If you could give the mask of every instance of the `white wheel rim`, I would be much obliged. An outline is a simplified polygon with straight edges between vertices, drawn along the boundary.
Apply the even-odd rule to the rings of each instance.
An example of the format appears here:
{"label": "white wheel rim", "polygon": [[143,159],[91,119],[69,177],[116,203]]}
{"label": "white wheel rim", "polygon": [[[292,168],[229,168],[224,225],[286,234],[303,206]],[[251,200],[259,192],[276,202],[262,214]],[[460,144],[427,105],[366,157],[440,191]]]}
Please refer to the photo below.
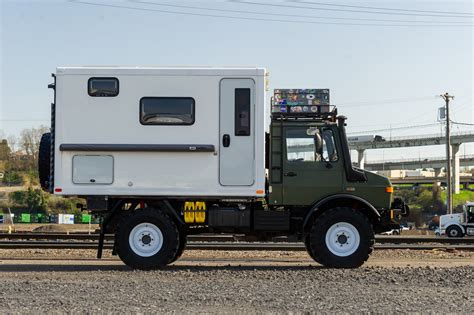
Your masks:
{"label": "white wheel rim", "polygon": [[155,225],[151,223],[141,223],[134,227],[130,233],[129,238],[129,243],[130,247],[134,253],[142,257],[149,257],[154,255],[160,251],[162,247],[163,243],[163,235],[160,229]]}
{"label": "white wheel rim", "polygon": [[331,226],[327,231],[325,239],[326,245],[330,252],[336,256],[345,257],[352,255],[358,248],[360,244],[360,236],[358,231],[352,224],[345,222],[340,222]]}

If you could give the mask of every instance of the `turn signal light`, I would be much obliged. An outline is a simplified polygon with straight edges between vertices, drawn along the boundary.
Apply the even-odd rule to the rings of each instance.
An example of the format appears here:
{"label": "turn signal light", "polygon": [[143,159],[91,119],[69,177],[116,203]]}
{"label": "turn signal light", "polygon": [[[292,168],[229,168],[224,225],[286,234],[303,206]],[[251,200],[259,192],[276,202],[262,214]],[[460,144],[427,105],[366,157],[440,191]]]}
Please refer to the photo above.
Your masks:
{"label": "turn signal light", "polygon": [[387,187],[386,188],[386,192],[389,193],[393,193],[394,191],[393,186],[389,186]]}

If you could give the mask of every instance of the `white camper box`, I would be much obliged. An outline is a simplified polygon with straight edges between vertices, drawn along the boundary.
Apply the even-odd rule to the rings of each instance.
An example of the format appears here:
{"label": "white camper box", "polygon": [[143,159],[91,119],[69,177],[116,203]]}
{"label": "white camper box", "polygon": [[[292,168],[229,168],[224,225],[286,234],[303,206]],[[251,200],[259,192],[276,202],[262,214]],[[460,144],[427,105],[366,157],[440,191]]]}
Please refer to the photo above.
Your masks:
{"label": "white camper box", "polygon": [[242,196],[248,197],[265,196],[264,134],[266,124],[265,109],[265,69],[257,68],[164,68],[112,67],[59,67],[56,74],[56,96],[53,133],[54,149],[54,193],[61,195],[158,196]]}

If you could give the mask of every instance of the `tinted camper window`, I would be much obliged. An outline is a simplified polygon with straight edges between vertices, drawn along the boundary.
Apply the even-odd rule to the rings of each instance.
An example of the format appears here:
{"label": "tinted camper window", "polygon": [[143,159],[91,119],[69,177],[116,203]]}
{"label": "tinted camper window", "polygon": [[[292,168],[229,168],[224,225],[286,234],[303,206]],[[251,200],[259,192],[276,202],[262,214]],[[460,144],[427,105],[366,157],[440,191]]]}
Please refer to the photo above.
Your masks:
{"label": "tinted camper window", "polygon": [[145,97],[140,100],[140,122],[144,125],[192,125],[195,120],[195,100],[190,97]]}
{"label": "tinted camper window", "polygon": [[119,95],[119,82],[117,78],[90,78],[88,81],[88,95],[95,97],[113,97]]}
{"label": "tinted camper window", "polygon": [[251,92],[249,88],[236,88],[235,91],[235,136],[250,136],[250,120],[251,96]]}

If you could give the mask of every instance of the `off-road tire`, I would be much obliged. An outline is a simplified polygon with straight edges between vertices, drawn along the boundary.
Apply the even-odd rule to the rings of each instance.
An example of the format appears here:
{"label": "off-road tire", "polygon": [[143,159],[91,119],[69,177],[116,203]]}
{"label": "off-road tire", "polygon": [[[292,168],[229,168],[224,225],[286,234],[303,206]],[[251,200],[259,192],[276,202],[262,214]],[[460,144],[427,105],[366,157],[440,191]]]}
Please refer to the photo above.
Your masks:
{"label": "off-road tire", "polygon": [[[373,250],[375,240],[373,228],[366,215],[357,210],[346,207],[337,207],[327,210],[315,219],[310,229],[309,238],[309,243],[311,252],[310,256],[317,262],[327,267],[334,268],[356,268],[362,265],[369,257]],[[346,256],[337,256],[330,251],[326,244],[326,234],[331,226],[335,224],[344,222],[353,225],[356,229],[359,235],[359,245],[353,254]]]}
{"label": "off-road tire", "polygon": [[[146,208],[133,211],[124,215],[121,219],[116,230],[115,239],[117,254],[125,264],[132,268],[137,269],[146,270],[162,268],[170,262],[176,257],[180,243],[180,235],[177,226],[169,216],[158,209],[150,208]],[[160,229],[163,237],[163,244],[157,253],[149,257],[144,257],[135,253],[130,246],[129,237],[134,227],[142,223],[149,223],[153,224]]]}
{"label": "off-road tire", "polygon": [[178,250],[177,251],[175,257],[167,264],[170,264],[174,262],[180,258],[184,252],[187,244],[187,237],[185,233],[180,233]]}
{"label": "off-road tire", "polygon": [[320,262],[316,260],[317,258],[317,257],[313,255],[313,253],[311,249],[310,241],[310,237],[309,234],[305,236],[303,241],[307,252],[310,257],[317,262],[320,263]]}
{"label": "off-road tire", "polygon": [[460,227],[453,225],[455,226],[451,226],[446,229],[446,235],[449,237],[462,237],[464,236],[462,231]]}
{"label": "off-road tire", "polygon": [[51,133],[44,133],[41,138],[39,146],[38,159],[38,165],[39,179],[41,187],[45,190],[49,190],[49,182],[50,172],[51,164],[50,166],[51,148]]}

